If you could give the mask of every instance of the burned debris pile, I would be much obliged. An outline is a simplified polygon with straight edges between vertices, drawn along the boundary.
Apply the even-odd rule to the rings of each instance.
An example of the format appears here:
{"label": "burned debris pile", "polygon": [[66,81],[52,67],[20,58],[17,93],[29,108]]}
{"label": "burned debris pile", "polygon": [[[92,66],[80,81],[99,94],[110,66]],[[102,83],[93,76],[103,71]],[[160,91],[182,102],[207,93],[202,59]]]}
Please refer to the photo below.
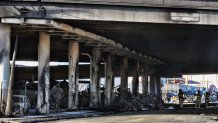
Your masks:
{"label": "burned debris pile", "polygon": [[96,110],[101,111],[119,112],[136,111],[149,110],[160,110],[164,109],[163,104],[164,106],[164,102],[159,98],[158,97],[151,94],[147,94],[149,95],[141,95],[137,97],[131,96],[125,101],[116,101],[109,106],[101,106]]}

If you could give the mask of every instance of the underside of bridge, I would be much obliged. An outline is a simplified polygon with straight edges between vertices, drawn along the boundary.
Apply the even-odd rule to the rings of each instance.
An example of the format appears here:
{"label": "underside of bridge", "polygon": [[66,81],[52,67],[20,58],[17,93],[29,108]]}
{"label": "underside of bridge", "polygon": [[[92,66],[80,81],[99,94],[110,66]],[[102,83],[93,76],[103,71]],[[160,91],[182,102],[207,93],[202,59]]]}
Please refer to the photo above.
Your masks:
{"label": "underside of bridge", "polygon": [[[74,110],[79,109],[80,101],[79,83],[85,83],[90,85],[87,90],[88,94],[88,107],[96,108],[101,104],[108,106],[112,103],[117,101],[115,97],[114,77],[121,77],[119,92],[119,101],[126,101],[128,93],[128,77],[133,76],[132,87],[132,94],[137,97],[139,93],[139,76],[142,76],[142,94],[152,93],[154,95],[161,96],[160,91],[161,90],[160,77],[171,77],[180,76],[184,74],[218,73],[218,34],[218,14],[215,7],[211,6],[211,2],[202,8],[178,7],[163,4],[163,6],[156,5],[151,7],[134,5],[118,4],[120,5],[106,4],[91,4],[77,3],[69,3],[69,5],[61,3],[37,2],[11,2],[5,1],[0,7],[0,15],[1,19],[0,28],[0,80],[1,84],[0,99],[1,111],[10,116],[12,113],[10,100],[12,99],[13,88],[22,90],[25,86],[25,97],[26,95],[26,80],[31,84],[35,84],[39,87],[33,86],[32,91],[37,92],[37,104],[35,103],[38,113],[49,113],[50,105],[50,97],[62,90],[57,90],[60,86],[64,87],[67,109]],[[14,61],[38,61],[38,66],[32,67],[14,65]],[[63,62],[68,64],[56,66],[49,65],[50,62]],[[105,78],[104,89],[101,88],[100,78]],[[61,80],[64,84],[60,84],[57,80]],[[104,98],[101,97],[101,91],[103,91]],[[79,79],[88,79],[88,81],[82,81]],[[61,97],[55,100],[61,100]]]}
{"label": "underside of bridge", "polygon": [[[216,57],[218,50],[217,36],[218,28],[217,26],[194,25],[176,24],[162,24],[140,23],[112,22],[91,21],[69,20],[57,20],[58,22],[62,22],[103,36],[112,39],[137,52],[145,53],[150,56],[158,58],[167,63],[166,65],[160,65],[156,66],[156,72],[164,77],[165,76],[173,76],[185,74],[215,73],[218,72],[218,57]],[[34,31],[30,31],[28,32],[24,29],[13,27],[12,30],[12,45],[11,54],[13,50],[13,46],[17,32],[19,36],[20,43],[19,41],[18,49],[17,60],[26,61],[37,61],[38,57],[38,47],[34,47],[38,45],[38,32]],[[66,39],[63,40],[60,36],[52,36],[51,49],[51,61],[68,62],[68,40]],[[81,52],[87,53],[91,53],[91,48],[95,46],[88,46],[81,42]],[[62,78],[60,75],[54,73],[54,78],[59,79],[63,79],[67,77],[67,74],[64,74]],[[81,62],[89,62],[89,57],[85,56],[81,56]],[[83,70],[83,65],[81,68],[81,72],[83,72],[84,77],[88,77],[90,73],[87,73],[87,70]],[[116,60],[116,68],[119,68],[120,62],[119,63],[119,56]],[[130,63],[130,71],[132,70],[131,66],[135,62]],[[63,65],[63,70],[67,71],[67,65],[65,68]],[[119,70],[117,69],[116,75],[119,75]],[[37,75],[37,71],[35,68],[35,75]],[[88,69],[87,65],[84,69]],[[30,76],[26,78],[31,78],[31,74]]]}
{"label": "underside of bridge", "polygon": [[163,24],[141,23],[136,23],[114,22],[85,21],[72,21],[64,20],[64,22],[70,24],[106,37],[115,40],[136,51],[140,52],[145,53],[158,58],[166,62],[167,63],[166,67],[165,64],[162,69],[160,68],[161,73],[167,75],[168,73],[175,74],[187,74],[196,73],[194,74],[203,73],[214,73],[218,72],[218,68],[217,65],[218,59],[216,56],[218,52],[218,45],[217,40],[218,36],[216,35],[218,31],[218,26],[197,25],[175,24]]}
{"label": "underside of bridge", "polygon": [[[218,72],[218,65],[217,67],[218,57],[216,57],[218,50],[218,44],[217,42],[218,38],[217,34],[218,30],[217,26],[194,25],[176,24],[165,24],[137,23],[115,22],[87,21],[73,20],[56,20],[59,22],[63,22],[70,25],[95,33],[114,40],[138,52],[145,53],[152,57],[156,57],[167,63],[167,65],[158,66],[158,71],[161,75],[165,76],[170,75],[193,74],[206,73],[214,73]],[[18,45],[18,53],[17,60],[22,60],[35,61],[38,59],[37,52],[38,48],[36,47],[38,43],[38,32],[31,31],[27,33],[24,28],[23,31],[19,28],[14,27],[12,30],[12,42],[14,41],[17,33],[20,35],[20,45]],[[63,40],[60,36],[53,36],[51,44],[51,61],[68,62],[68,39]],[[82,45],[80,51],[90,53],[91,51],[89,47],[91,46]],[[89,62],[89,58],[85,56],[81,56],[81,62]],[[119,66],[119,60],[117,60],[117,66]]]}

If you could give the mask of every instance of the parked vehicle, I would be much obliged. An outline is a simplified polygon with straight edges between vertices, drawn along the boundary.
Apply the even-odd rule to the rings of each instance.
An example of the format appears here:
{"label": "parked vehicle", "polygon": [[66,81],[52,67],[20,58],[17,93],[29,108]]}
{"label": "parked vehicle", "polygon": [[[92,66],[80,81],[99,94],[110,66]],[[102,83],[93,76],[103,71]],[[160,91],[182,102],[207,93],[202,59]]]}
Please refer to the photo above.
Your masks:
{"label": "parked vehicle", "polygon": [[213,102],[217,101],[217,94],[216,93],[212,93],[211,92],[210,97],[211,102]]}
{"label": "parked vehicle", "polygon": [[184,99],[184,103],[193,103],[194,101],[194,95],[185,95]]}
{"label": "parked vehicle", "polygon": [[21,115],[26,114],[29,112],[30,105],[28,97],[24,95],[13,95],[13,100],[14,104],[13,102],[13,108],[14,114],[23,114]]}
{"label": "parked vehicle", "polygon": [[175,94],[171,92],[167,93],[167,101],[170,103],[172,103],[171,99],[174,95],[175,97]]}
{"label": "parked vehicle", "polygon": [[172,96],[170,102],[170,103],[177,104],[179,103],[179,99],[178,96]]}

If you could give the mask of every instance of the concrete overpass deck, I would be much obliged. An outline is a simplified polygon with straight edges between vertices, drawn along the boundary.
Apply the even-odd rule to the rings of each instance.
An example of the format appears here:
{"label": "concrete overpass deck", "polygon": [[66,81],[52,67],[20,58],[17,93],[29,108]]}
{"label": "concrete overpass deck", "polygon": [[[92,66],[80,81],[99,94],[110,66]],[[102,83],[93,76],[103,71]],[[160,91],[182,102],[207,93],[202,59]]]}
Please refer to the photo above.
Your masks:
{"label": "concrete overpass deck", "polygon": [[170,8],[174,8],[193,9],[200,9],[213,10],[217,10],[218,4],[218,2],[215,0],[133,0],[135,1],[129,0],[11,0],[10,2],[6,0],[3,0],[3,1],[0,5],[16,5],[21,3],[22,4],[29,5],[29,4],[33,5],[37,5],[36,4],[45,6],[46,5],[56,5],[60,4],[64,5],[75,4],[82,4],[101,5],[120,6],[126,6],[145,7],[151,7]]}
{"label": "concrete overpass deck", "polygon": [[[110,39],[115,40],[115,42],[128,47],[128,49],[134,52],[139,52],[147,54],[151,57],[155,57],[170,64],[170,67],[162,66],[158,68],[159,74],[165,75],[179,73],[177,74],[187,73],[214,73],[218,71],[216,63],[217,63],[216,54],[217,53],[216,46],[216,36],[218,21],[217,11],[200,9],[184,9],[169,7],[170,8],[150,7],[118,6],[112,5],[107,6],[103,5],[89,4],[88,0],[86,4],[64,4],[64,5],[48,3],[42,8],[44,9],[37,10],[38,3],[31,6],[26,5],[27,13],[23,13],[19,10],[23,7],[18,6],[14,8],[9,5],[1,10],[7,11],[7,9],[12,9],[4,16],[16,17],[23,16],[27,18],[45,18],[62,22],[71,26],[80,28],[94,33]],[[90,46],[105,48],[100,44],[87,44]],[[217,2],[209,1],[215,4]],[[67,2],[74,3],[73,1],[69,1]],[[188,1],[195,3],[196,1]]]}
{"label": "concrete overpass deck", "polygon": [[[174,3],[180,7],[166,7],[163,3],[159,6],[143,6],[123,5],[101,4],[78,4],[62,3],[52,2],[42,3],[38,2],[16,1],[8,2],[6,1],[1,3],[0,12],[1,21],[0,28],[0,52],[0,82],[2,82],[2,101],[0,101],[2,105],[6,104],[8,82],[10,66],[10,61],[12,54],[14,41],[19,34],[20,44],[18,48],[17,58],[20,60],[38,60],[39,64],[38,69],[38,110],[42,113],[49,113],[49,107],[50,69],[49,61],[65,61],[69,62],[68,68],[62,66],[62,70],[55,68],[56,74],[61,74],[69,79],[68,102],[68,108],[73,109],[78,108],[78,65],[80,53],[89,53],[89,57],[81,57],[82,60],[90,62],[90,71],[84,70],[90,74],[90,107],[96,107],[99,103],[99,80],[101,72],[101,62],[105,62],[105,77],[106,81],[105,102],[108,106],[112,100],[113,84],[115,69],[113,68],[118,68],[118,74],[121,78],[121,102],[126,99],[128,87],[127,82],[128,72],[131,71],[133,78],[133,91],[134,95],[138,95],[139,79],[139,74],[142,74],[143,92],[144,94],[148,93],[148,87],[151,94],[160,95],[160,76],[174,76],[186,73],[213,73],[218,72],[217,58],[218,48],[217,38],[218,28],[218,14],[216,7],[208,9],[206,9],[210,2],[214,3],[214,1],[206,2],[206,8],[198,6],[204,6],[205,2],[199,1],[191,1],[190,7],[186,8],[180,6],[175,0]],[[138,1],[140,5],[145,1]],[[35,67],[30,71],[37,71]],[[148,85],[148,75],[150,78]],[[161,2],[167,3],[166,0]]]}

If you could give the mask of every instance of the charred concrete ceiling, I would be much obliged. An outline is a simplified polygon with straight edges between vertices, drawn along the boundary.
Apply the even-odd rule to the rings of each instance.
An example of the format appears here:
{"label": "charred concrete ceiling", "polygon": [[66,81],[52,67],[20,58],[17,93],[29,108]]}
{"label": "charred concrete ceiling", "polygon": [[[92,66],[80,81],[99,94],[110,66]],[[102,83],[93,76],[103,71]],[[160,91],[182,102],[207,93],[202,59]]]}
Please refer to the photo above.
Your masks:
{"label": "charred concrete ceiling", "polygon": [[213,73],[218,72],[218,56],[217,58],[218,50],[218,26],[194,25],[172,24],[163,24],[141,23],[112,22],[90,21],[74,21],[60,20],[69,24],[95,33],[117,41],[130,48],[135,50],[139,52],[146,53],[152,56],[159,58],[164,61],[166,61],[169,65],[160,68],[161,73]]}
{"label": "charred concrete ceiling", "polygon": [[[175,24],[163,24],[141,23],[113,22],[99,21],[95,21],[57,20],[58,22],[62,22],[103,36],[110,39],[114,40],[126,46],[132,50],[150,55],[150,56],[158,58],[167,63],[168,65],[157,66],[158,73],[164,76],[167,75],[177,75],[187,73],[214,73],[218,72],[218,56],[217,58],[218,50],[218,26],[195,25]],[[20,41],[18,47],[18,60],[37,60],[37,54],[38,36],[38,32],[29,32],[24,29],[20,28],[13,28],[12,35],[12,45],[15,38],[16,33],[19,32],[20,36]],[[67,50],[68,52],[68,40],[62,40],[60,37],[52,36],[51,53],[51,61],[67,61],[68,57]],[[81,52],[91,52],[91,48],[81,44]],[[82,61],[89,61],[89,58],[85,56],[81,56]],[[117,67],[119,67],[119,57],[117,57]],[[135,62],[131,60],[130,65]]]}

